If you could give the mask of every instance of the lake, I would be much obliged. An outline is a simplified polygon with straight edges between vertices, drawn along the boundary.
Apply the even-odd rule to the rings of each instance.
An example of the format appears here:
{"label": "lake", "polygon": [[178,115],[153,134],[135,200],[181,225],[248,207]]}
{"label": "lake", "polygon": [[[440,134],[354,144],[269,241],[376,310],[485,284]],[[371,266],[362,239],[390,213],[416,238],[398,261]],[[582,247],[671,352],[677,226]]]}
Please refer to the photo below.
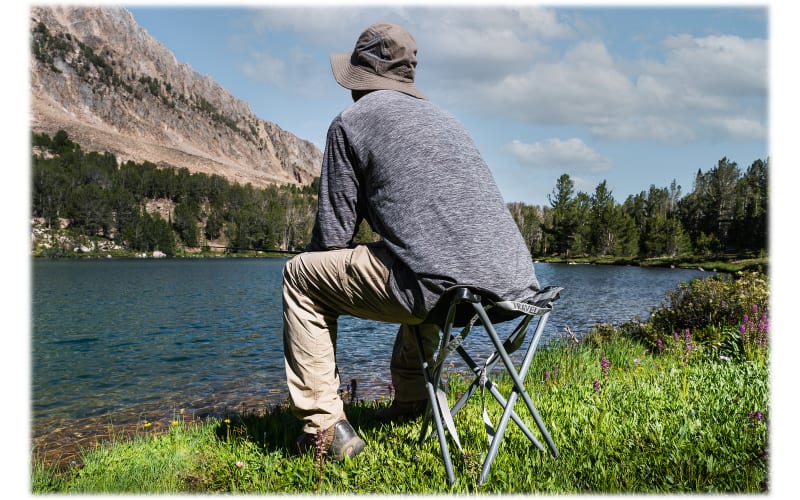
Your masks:
{"label": "lake", "polygon": [[[97,429],[145,422],[167,422],[180,413],[184,418],[258,408],[287,401],[282,348],[281,272],[286,260],[278,258],[252,259],[160,259],[34,260],[32,266],[32,385],[31,390],[33,437],[37,447],[48,448],[100,433]],[[645,319],[680,282],[711,275],[699,270],[535,263],[539,284],[565,287],[545,331],[545,339],[561,336],[566,326],[581,337],[596,323],[620,324],[637,316]],[[339,324],[338,361],[343,385],[357,379],[359,397],[370,399],[388,395],[390,353],[397,326],[343,317]]]}

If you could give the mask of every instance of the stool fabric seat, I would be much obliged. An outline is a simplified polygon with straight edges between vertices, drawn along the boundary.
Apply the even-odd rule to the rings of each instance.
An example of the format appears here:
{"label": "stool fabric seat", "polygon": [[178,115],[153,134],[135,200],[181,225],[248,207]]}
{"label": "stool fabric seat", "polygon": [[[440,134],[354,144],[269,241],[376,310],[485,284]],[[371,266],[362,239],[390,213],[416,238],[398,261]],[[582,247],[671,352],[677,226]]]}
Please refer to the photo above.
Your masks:
{"label": "stool fabric seat", "polygon": [[[438,325],[441,330],[440,343],[432,365],[426,360],[421,332],[415,328],[428,400],[419,439],[420,444],[432,436],[429,431],[432,423],[440,445],[446,473],[450,484],[456,481],[447,440],[447,434],[463,455],[463,451],[453,419],[470,397],[479,392],[483,409],[483,418],[489,445],[477,484],[485,483],[503,438],[509,420],[513,420],[535,447],[543,451],[542,445],[515,411],[516,402],[521,397],[554,458],[559,456],[558,450],[524,386],[524,381],[555,301],[560,297],[563,287],[549,286],[541,289],[530,299],[524,302],[505,300],[488,290],[468,285],[457,285],[447,289],[431,312],[427,321]],[[442,385],[442,374],[445,360],[455,351],[471,369],[474,378],[468,389],[451,408]],[[475,324],[482,326],[491,341],[494,350],[480,364],[465,350],[463,343]],[[504,396],[490,378],[490,372],[498,363],[513,383],[510,394]],[[486,390],[504,410],[496,426],[491,422],[486,407]],[[509,355],[520,349],[529,335],[529,326],[534,318],[539,318],[520,365],[516,366]],[[494,325],[516,319],[520,320],[512,332],[502,341]],[[461,328],[459,333],[453,334],[453,328]]]}

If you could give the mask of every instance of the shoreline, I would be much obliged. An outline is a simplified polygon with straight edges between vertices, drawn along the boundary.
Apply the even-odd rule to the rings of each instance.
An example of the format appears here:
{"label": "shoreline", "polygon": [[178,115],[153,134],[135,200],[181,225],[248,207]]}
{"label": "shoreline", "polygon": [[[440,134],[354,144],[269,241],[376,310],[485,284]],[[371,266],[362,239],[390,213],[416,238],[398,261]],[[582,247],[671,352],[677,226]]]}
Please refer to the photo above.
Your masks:
{"label": "shoreline", "polygon": [[[695,269],[707,272],[716,272],[733,273],[742,271],[759,270],[767,274],[769,269],[769,256],[734,255],[715,258],[705,258],[694,256],[669,258],[671,257],[641,259],[635,258],[593,257],[536,257],[531,260],[534,264],[539,263],[577,265],[595,265],[648,267],[680,269]],[[34,260],[73,260],[77,259],[94,260],[117,259],[189,259],[288,258],[301,252],[295,251],[248,251],[246,252],[213,252],[183,253],[170,257],[155,255],[150,256],[139,253],[112,253],[108,252],[80,253],[67,255],[53,256],[31,253],[30,257]]]}
{"label": "shoreline", "polygon": [[646,267],[681,269],[695,269],[706,272],[719,272],[732,273],[753,270],[760,270],[768,275],[769,261],[769,256],[757,257],[742,255],[720,257],[716,259],[693,256],[687,257],[665,258],[633,259],[608,257],[604,258],[592,257],[567,258],[563,257],[549,257],[535,258],[533,263],[563,264],[572,265],[597,265]]}
{"label": "shoreline", "polygon": [[[175,422],[201,424],[212,418],[227,418],[239,415],[259,415],[272,409],[288,406],[288,400],[281,401],[277,394],[265,394],[261,395],[247,394],[236,400],[224,399],[201,399],[182,405],[171,404],[167,402],[126,407],[109,414],[72,418],[66,418],[46,423],[38,433],[31,418],[31,430],[30,453],[33,459],[49,464],[62,465],[77,463],[84,451],[97,446],[146,435],[153,435],[168,431]],[[385,389],[375,384],[360,386],[356,401],[376,401],[387,400]],[[348,391],[342,391],[342,398],[348,402],[352,402]]]}

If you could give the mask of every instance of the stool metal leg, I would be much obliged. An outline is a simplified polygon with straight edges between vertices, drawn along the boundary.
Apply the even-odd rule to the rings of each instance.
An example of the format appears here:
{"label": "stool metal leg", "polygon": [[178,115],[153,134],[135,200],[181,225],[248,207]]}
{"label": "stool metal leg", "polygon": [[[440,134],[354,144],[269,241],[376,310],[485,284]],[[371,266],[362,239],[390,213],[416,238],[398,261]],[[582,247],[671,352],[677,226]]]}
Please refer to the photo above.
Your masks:
{"label": "stool metal leg", "polygon": [[484,309],[476,305],[475,309],[483,324],[514,385],[514,389],[509,397],[495,435],[483,465],[478,484],[485,482],[494,459],[498,450],[510,416],[514,413],[513,408],[518,396],[521,395],[550,448],[554,456],[558,457],[558,451],[524,387],[523,381],[519,374],[527,374],[536,347],[549,315],[547,312],[540,319],[534,337],[531,341],[520,369],[519,373],[504,348],[502,342],[494,329]]}
{"label": "stool metal leg", "polygon": [[[540,451],[544,451],[544,447],[532,433],[525,423],[521,420],[516,412],[512,412],[510,416],[526,436]],[[454,416],[472,395],[479,385],[479,380],[476,378],[454,406],[452,410]],[[459,347],[457,351],[462,358],[468,365],[476,376],[480,376],[481,369],[470,355],[466,351],[463,347]],[[499,404],[504,407],[507,405],[507,401],[491,380],[487,380],[486,386],[492,395]]]}
{"label": "stool metal leg", "polygon": [[[487,388],[494,398],[504,409],[493,438],[489,433],[490,443],[477,484],[483,484],[486,480],[503,439],[509,420],[513,420],[525,435],[540,451],[545,450],[515,410],[515,406],[521,396],[554,457],[558,457],[559,453],[524,385],[538,343],[542,335],[550,313],[537,306],[519,309],[514,304],[514,310],[523,311],[526,316],[503,343],[486,311],[494,305],[484,306],[478,296],[459,289],[455,299],[450,303],[438,354],[434,363],[429,365],[424,349],[424,344],[419,328],[413,327],[420,355],[429,403],[423,422],[419,440],[422,444],[429,436],[430,419],[434,422],[449,484],[454,484],[456,480],[446,434],[450,433],[454,443],[461,449],[460,442],[452,419],[480,385],[481,399],[484,403],[483,389]],[[445,359],[453,350],[457,351],[476,377],[451,410],[445,394],[439,388],[441,375]],[[476,321],[481,322],[496,351],[486,359],[481,368],[460,344]],[[489,372],[500,361],[514,384],[507,399],[487,376]],[[471,303],[476,313],[458,336],[451,335],[457,304]],[[524,358],[518,370],[509,356],[524,344],[530,321],[538,315],[539,320],[533,336],[525,352]],[[484,407],[484,419],[488,432],[492,433],[491,423]]]}
{"label": "stool metal leg", "polygon": [[[444,430],[441,412],[436,394],[436,389],[435,384],[439,380],[433,380],[431,375],[430,370],[425,354],[423,342],[418,328],[414,327],[415,336],[416,336],[426,382],[426,389],[428,394],[430,410],[434,421],[449,485],[455,484],[455,476]],[[426,433],[426,428],[427,422],[425,422],[420,439],[423,440]]]}
{"label": "stool metal leg", "polygon": [[[554,457],[558,457],[559,453],[551,437],[532,402],[528,393],[525,389],[522,380],[514,367],[513,363],[505,350],[500,349],[499,353],[504,364],[516,388],[519,392],[525,402],[550,449]],[[532,360],[538,342],[541,336],[550,313],[548,312],[541,317],[519,373],[526,374]],[[491,339],[499,349],[502,345],[498,336],[493,328],[487,328]]]}

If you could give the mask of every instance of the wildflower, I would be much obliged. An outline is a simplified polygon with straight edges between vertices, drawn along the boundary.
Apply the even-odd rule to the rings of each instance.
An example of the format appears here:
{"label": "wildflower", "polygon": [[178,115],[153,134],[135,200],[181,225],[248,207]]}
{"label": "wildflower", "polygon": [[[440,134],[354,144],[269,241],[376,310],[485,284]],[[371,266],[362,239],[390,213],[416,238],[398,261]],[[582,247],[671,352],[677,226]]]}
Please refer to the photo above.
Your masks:
{"label": "wildflower", "polygon": [[222,421],[226,424],[230,424],[231,422],[232,421],[228,418],[226,418]]}
{"label": "wildflower", "polygon": [[594,380],[593,383],[593,388],[594,392],[599,393],[601,390],[601,384],[599,380]]}
{"label": "wildflower", "polygon": [[685,329],[683,334],[684,350],[684,362],[688,361],[688,358],[692,353],[696,347],[692,340],[691,329]]}
{"label": "wildflower", "polygon": [[639,358],[634,358],[633,361],[634,364],[638,366],[642,363],[641,362]]}
{"label": "wildflower", "polygon": [[240,461],[236,461],[235,464],[235,465],[238,469],[242,469],[244,467],[244,463]]}
{"label": "wildflower", "polygon": [[172,420],[171,423],[171,425],[176,426],[180,423],[176,420]]}
{"label": "wildflower", "polygon": [[146,421],[143,423],[143,427],[147,428],[151,427],[152,424],[150,422]]}
{"label": "wildflower", "polygon": [[544,375],[544,382],[545,384],[549,382],[550,382],[550,378],[551,374],[549,370],[545,370]]}
{"label": "wildflower", "polygon": [[[766,312],[762,313],[758,317],[758,306],[754,304],[753,308],[754,318],[751,318],[746,314],[742,316],[742,324],[739,325],[739,331],[741,334],[741,341],[747,350],[753,349],[757,352],[768,347],[768,337],[770,325],[768,316]],[[756,354],[750,350],[749,355]]]}
{"label": "wildflower", "polygon": [[663,342],[661,338],[659,336],[656,341],[657,351],[659,354],[662,353],[663,349]]}
{"label": "wildflower", "polygon": [[727,356],[721,355],[719,356],[720,360],[728,362],[732,359],[731,358]]}
{"label": "wildflower", "polygon": [[610,362],[605,356],[606,355],[602,354],[600,363],[601,365],[601,371],[603,378],[607,378],[609,374]]}
{"label": "wildflower", "polygon": [[327,446],[324,430],[319,430],[315,436],[315,459],[321,464],[324,458],[327,453]]}

